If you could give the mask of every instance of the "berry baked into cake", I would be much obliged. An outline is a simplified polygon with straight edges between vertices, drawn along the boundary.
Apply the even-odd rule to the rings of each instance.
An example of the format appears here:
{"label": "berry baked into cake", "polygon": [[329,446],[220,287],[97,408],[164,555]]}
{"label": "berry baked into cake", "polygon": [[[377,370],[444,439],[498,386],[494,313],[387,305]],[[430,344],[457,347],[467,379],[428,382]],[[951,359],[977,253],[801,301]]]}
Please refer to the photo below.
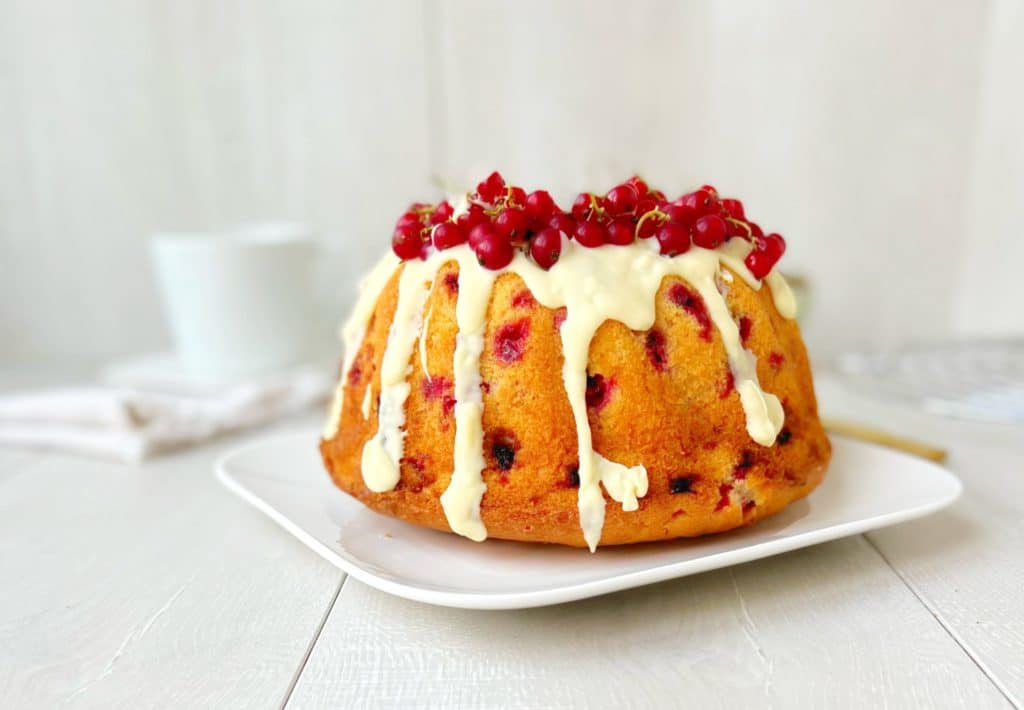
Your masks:
{"label": "berry baked into cake", "polygon": [[340,381],[320,450],[335,485],[380,513],[481,541],[486,537],[596,547],[716,533],[754,522],[809,494],[821,481],[832,451],[817,414],[809,363],[795,319],[794,295],[775,267],[786,246],[780,234],[766,234],[745,215],[743,205],[706,185],[673,201],[635,176],[601,196],[583,192],[565,213],[544,190],[527,193],[493,173],[456,204],[413,204],[397,223],[391,250],[364,280],[354,312],[343,330],[345,352]]}

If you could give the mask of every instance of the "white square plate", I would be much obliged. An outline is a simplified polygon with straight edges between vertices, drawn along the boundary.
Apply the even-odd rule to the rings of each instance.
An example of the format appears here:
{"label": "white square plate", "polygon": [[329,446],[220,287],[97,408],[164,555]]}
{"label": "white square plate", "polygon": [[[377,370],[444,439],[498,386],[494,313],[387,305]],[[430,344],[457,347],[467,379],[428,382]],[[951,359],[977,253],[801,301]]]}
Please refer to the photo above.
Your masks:
{"label": "white square plate", "polygon": [[296,433],[262,440],[227,454],[217,465],[217,475],[226,486],[266,514],[330,562],[361,581],[383,591],[414,600],[453,607],[489,609],[527,608],[576,600],[741,563],[927,515],[954,502],[963,488],[952,474],[935,464],[895,451],[834,436],[834,458],[825,480],[810,497],[751,527],[709,537],[599,549],[594,555],[583,549],[490,540],[479,544],[451,534],[420,528],[372,512],[333,486],[319,459],[316,433]]}

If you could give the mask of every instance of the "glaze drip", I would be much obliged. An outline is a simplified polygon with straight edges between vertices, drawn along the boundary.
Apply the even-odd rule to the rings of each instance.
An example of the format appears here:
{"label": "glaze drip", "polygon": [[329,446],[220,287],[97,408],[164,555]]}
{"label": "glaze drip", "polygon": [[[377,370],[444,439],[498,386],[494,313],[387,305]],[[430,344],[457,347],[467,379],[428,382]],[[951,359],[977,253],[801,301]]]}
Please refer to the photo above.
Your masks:
{"label": "glaze drip", "polygon": [[343,362],[339,379],[323,435],[326,440],[332,438],[337,434],[344,403],[344,386],[348,380],[349,374],[360,348],[367,325],[381,293],[402,262],[390,251],[385,254],[359,284],[359,292],[351,316],[342,328],[340,333],[344,348]]}
{"label": "glaze drip", "polygon": [[361,464],[364,481],[369,489],[375,492],[384,492],[394,488],[400,477],[399,463],[403,454],[405,403],[411,388],[408,378],[412,371],[410,360],[415,345],[422,329],[423,311],[430,288],[440,264],[440,260],[406,262],[399,280],[397,307],[390,327],[387,344],[381,364],[377,433],[364,445]]}

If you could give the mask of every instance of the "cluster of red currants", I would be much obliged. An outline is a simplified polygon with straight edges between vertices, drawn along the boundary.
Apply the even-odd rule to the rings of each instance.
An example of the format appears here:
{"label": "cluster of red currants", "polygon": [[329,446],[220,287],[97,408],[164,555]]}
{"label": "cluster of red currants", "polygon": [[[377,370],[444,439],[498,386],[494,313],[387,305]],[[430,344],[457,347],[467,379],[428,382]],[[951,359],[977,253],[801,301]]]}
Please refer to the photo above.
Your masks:
{"label": "cluster of red currants", "polygon": [[627,245],[638,239],[656,238],[661,253],[670,257],[687,252],[693,245],[713,250],[731,237],[745,238],[754,245],[744,261],[756,278],[764,278],[785,251],[785,240],[778,234],[765,235],[758,225],[746,219],[741,201],[720,197],[713,187],[706,185],[671,202],[658,190],[653,190],[640,178],[635,176],[609,190],[604,196],[581,192],[568,213],[561,211],[547,191],[539,190],[527,194],[521,187],[509,186],[496,171],[478,185],[465,212],[455,217],[448,201],[435,206],[415,203],[399,220],[393,237],[393,250],[402,259],[424,258],[431,244],[441,251],[467,242],[483,266],[496,271],[510,264],[517,249],[525,250],[539,267],[549,270],[559,258],[563,238],[574,239],[584,247],[593,248],[607,244]]}

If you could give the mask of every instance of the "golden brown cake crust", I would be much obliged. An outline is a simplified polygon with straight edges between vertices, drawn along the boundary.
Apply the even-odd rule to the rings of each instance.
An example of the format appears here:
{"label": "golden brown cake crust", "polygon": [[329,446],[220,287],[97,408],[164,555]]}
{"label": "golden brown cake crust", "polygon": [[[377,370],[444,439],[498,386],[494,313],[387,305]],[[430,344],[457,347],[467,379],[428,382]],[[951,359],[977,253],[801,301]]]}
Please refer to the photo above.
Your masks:
{"label": "golden brown cake crust", "polygon": [[[750,524],[809,494],[822,480],[832,450],[818,417],[810,367],[797,324],[779,315],[767,286],[755,291],[736,275],[726,286],[726,300],[757,360],[757,372],[763,389],[778,396],[785,410],[785,425],[774,447],[763,447],[751,441],[718,331],[701,320],[702,304],[695,292],[675,277],[665,277],[657,296],[655,327],[637,333],[612,320],[600,326],[590,345],[588,374],[593,376],[588,411],[595,451],[617,463],[645,466],[650,486],[636,511],[626,512],[606,494],[606,517],[600,545],[612,545],[703,535]],[[537,303],[517,274],[504,273],[496,281],[488,309],[485,345],[481,360],[486,493],[480,506],[489,537],[586,547],[580,527],[574,471],[578,456],[575,426],[562,381],[562,350],[558,330],[559,314]],[[411,391],[406,404],[406,433],[400,480],[393,492],[373,493],[365,486],[360,468],[362,447],[376,431],[380,365],[396,305],[399,269],[382,292],[345,386],[344,404],[337,433],[319,446],[334,483],[374,510],[417,524],[449,531],[439,498],[448,486],[453,465],[454,421],[452,392],[458,264],[449,261],[438,273],[426,304],[430,317],[425,346],[429,378],[424,373],[417,348],[412,357]],[[366,387],[371,387],[369,418],[361,413]]]}

